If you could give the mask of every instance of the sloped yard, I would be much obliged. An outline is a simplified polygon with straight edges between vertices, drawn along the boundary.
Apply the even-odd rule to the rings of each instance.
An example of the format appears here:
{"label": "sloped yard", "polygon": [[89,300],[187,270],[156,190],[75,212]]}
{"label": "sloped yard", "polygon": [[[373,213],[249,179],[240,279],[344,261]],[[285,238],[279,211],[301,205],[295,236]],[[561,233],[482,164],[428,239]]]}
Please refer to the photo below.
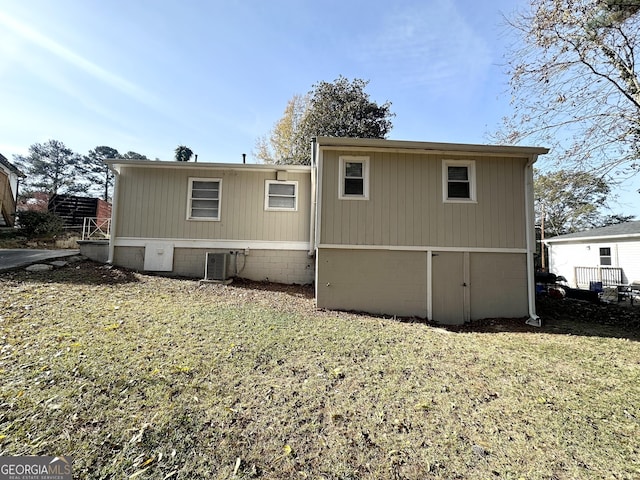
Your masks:
{"label": "sloped yard", "polygon": [[456,332],[427,325],[346,313],[315,311],[311,289],[235,283],[228,287],[136,274],[87,262],[46,273],[14,272],[0,276],[0,455],[72,455],[76,478],[203,479],[207,478],[322,479],[515,479],[640,478],[640,346],[637,328],[631,323],[621,327],[592,318],[577,325],[564,314],[554,317],[544,329],[522,326],[522,322],[492,321]]}

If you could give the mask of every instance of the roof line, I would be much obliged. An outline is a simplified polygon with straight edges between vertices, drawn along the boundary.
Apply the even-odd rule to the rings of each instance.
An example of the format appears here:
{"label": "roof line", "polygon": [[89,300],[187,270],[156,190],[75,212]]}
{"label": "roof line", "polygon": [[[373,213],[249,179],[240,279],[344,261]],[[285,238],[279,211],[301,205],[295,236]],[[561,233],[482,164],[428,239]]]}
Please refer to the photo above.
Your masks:
{"label": "roof line", "polygon": [[421,142],[416,141],[396,140],[372,138],[359,138],[331,137],[321,136],[317,138],[317,144],[322,147],[347,147],[380,148],[432,151],[448,151],[478,153],[497,153],[521,155],[541,155],[549,152],[548,148],[541,147],[502,145],[467,144],[457,143]]}
{"label": "roof line", "polygon": [[10,162],[1,154],[0,155],[0,164],[1,164],[5,166],[12,171],[17,175],[21,177],[26,177],[26,175],[22,172]]}
{"label": "roof line", "polygon": [[636,238],[640,238],[640,233],[630,233],[628,234],[605,235],[595,236],[581,236],[565,238],[555,238],[545,239],[543,243],[555,243],[576,241],[599,240],[607,240],[624,238],[625,239]]}
{"label": "roof line", "polygon": [[196,169],[231,170],[235,169],[240,170],[277,171],[303,172],[310,171],[311,167],[307,165],[290,165],[268,164],[253,164],[231,163],[197,162],[162,161],[135,159],[116,159],[107,159],[103,162],[112,167],[121,166],[137,166],[149,168],[185,168]]}

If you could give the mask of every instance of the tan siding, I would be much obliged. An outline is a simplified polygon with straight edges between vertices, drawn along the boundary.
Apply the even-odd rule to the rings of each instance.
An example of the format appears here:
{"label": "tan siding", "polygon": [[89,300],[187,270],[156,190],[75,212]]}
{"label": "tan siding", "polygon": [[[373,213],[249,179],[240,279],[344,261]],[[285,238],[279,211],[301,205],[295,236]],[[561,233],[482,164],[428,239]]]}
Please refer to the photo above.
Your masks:
{"label": "tan siding", "polygon": [[526,256],[522,254],[473,253],[470,256],[470,288],[471,320],[493,317],[514,318],[528,316],[527,289]]}
{"label": "tan siding", "polygon": [[[476,161],[477,203],[443,203],[442,196],[442,155],[403,153],[382,153],[323,151],[323,158],[321,240],[324,244],[417,246],[487,248],[525,248],[524,159],[463,155],[450,156],[445,158]],[[339,155],[361,155],[370,157],[370,200],[338,200]]]}
{"label": "tan siding", "polygon": [[[268,179],[275,179],[275,172],[236,171],[155,168],[139,168],[125,167],[120,175],[119,190],[117,235],[121,237],[158,238],[267,240],[272,241],[309,241],[310,176],[307,172],[289,173],[289,180],[298,181],[298,210],[294,212],[268,212],[264,210],[264,182]],[[188,177],[222,178],[221,220],[217,222],[186,220],[187,213]]]}
{"label": "tan siding", "polygon": [[425,252],[399,252],[371,250],[345,250],[319,249],[318,257],[317,306],[321,308],[370,312],[370,313],[406,316],[426,317],[427,310],[426,299],[427,258]]}

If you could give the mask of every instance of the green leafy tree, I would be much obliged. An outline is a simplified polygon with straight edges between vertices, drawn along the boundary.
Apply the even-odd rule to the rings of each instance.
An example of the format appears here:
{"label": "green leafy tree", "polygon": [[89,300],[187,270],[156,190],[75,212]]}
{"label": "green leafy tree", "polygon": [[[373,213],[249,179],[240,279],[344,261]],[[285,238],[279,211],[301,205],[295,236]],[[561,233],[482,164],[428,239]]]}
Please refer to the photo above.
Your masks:
{"label": "green leafy tree", "polygon": [[302,129],[305,137],[320,136],[362,138],[386,138],[392,127],[391,117],[395,116],[390,112],[391,102],[385,102],[382,106],[371,100],[365,89],[369,82],[361,79],[355,79],[351,81],[341,76],[332,83],[321,81],[314,85],[313,89],[310,93],[310,104],[302,123]]}
{"label": "green leafy tree", "polygon": [[133,151],[129,151],[121,156],[123,159],[138,160],[148,160],[148,158],[144,155]]}
{"label": "green leafy tree", "polygon": [[175,159],[176,161],[187,162],[190,160],[193,155],[193,153],[191,149],[185,146],[181,145],[175,149]]}
{"label": "green leafy tree", "polygon": [[84,161],[81,169],[85,177],[91,184],[99,187],[102,193],[102,198],[106,201],[110,200],[110,195],[114,179],[113,174],[105,162],[105,160],[115,158],[120,158],[119,150],[106,146],[98,146],[94,149],[89,151],[88,155],[84,157]]}
{"label": "green leafy tree", "polygon": [[534,184],[535,200],[536,223],[544,227],[544,238],[548,237],[577,232],[603,225],[609,217],[603,216],[603,211],[608,210],[607,201],[611,199],[611,191],[607,181],[592,173],[561,170],[545,174],[535,169],[535,180]]}
{"label": "green leafy tree", "polygon": [[371,100],[365,89],[369,82],[361,79],[355,79],[351,81],[341,76],[333,82],[322,81],[315,84],[306,97],[295,96],[289,101],[283,118],[276,123],[268,138],[258,139],[256,157],[260,160],[271,163],[310,164],[310,142],[312,137],[319,136],[364,138],[386,138],[392,127],[391,118],[395,115],[390,111],[391,103],[387,102],[380,105]]}
{"label": "green leafy tree", "polygon": [[15,155],[13,160],[27,176],[25,186],[25,194],[30,191],[46,191],[50,197],[56,194],[74,194],[86,191],[87,185],[78,182],[76,174],[82,163],[82,157],[74,152],[63,143],[56,140],[50,140],[44,143],[35,143],[29,147],[29,154],[25,156]]}
{"label": "green leafy tree", "polygon": [[640,0],[530,0],[530,7],[525,11],[517,13],[507,20],[519,38],[506,57],[512,93],[513,115],[505,120],[504,129],[497,134],[497,141],[507,143],[535,142],[553,147],[557,162],[565,168],[597,172],[600,176],[609,174],[634,173],[640,170],[640,80],[637,59],[640,55]]}

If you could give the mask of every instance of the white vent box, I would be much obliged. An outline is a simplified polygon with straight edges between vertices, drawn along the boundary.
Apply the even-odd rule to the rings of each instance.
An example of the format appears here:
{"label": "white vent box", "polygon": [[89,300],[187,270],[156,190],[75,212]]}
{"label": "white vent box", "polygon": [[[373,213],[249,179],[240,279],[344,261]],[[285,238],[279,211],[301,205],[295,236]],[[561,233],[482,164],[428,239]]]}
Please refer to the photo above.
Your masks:
{"label": "white vent box", "polygon": [[174,245],[170,243],[151,242],[145,244],[144,257],[144,270],[146,271],[169,272],[173,270],[173,263]]}

